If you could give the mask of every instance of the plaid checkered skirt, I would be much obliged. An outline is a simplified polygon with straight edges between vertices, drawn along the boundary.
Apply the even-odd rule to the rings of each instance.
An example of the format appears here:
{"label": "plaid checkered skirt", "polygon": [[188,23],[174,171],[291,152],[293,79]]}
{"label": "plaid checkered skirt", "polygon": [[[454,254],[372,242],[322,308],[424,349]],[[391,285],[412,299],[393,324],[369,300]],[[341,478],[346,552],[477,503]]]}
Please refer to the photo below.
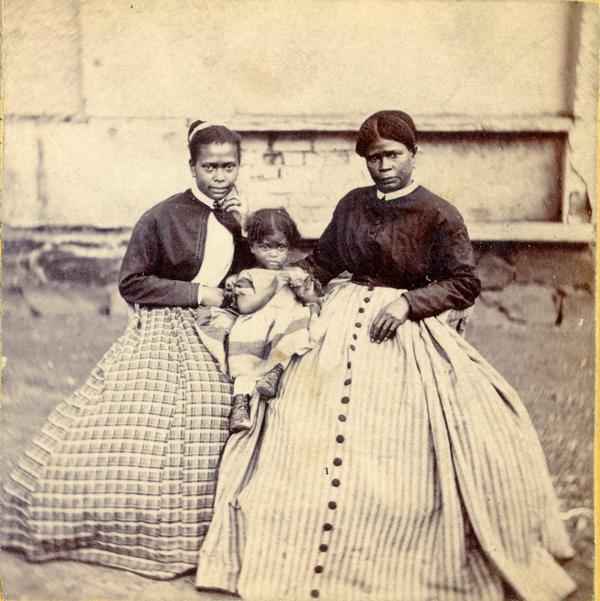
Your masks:
{"label": "plaid checkered skirt", "polygon": [[210,523],[220,455],[228,435],[227,420],[230,409],[232,387],[198,337],[194,310],[177,308],[137,309],[134,321],[101,359],[83,386],[56,407],[3,486],[1,545],[22,550],[30,560],[38,561],[59,558],[94,562],[158,578],[171,578],[196,567],[198,551]]}

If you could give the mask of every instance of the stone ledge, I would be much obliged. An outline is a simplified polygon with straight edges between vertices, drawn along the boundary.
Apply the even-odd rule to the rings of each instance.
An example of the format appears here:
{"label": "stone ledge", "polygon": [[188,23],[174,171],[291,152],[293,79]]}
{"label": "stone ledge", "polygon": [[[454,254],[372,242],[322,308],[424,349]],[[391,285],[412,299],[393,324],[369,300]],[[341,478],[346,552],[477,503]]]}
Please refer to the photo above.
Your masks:
{"label": "stone ledge", "polygon": [[[553,325],[573,325],[573,315],[589,308],[590,316],[583,321],[587,326],[593,318],[593,302],[594,258],[589,245],[536,243],[481,242],[474,244],[482,287],[481,303],[491,310],[498,311],[509,320],[518,323]],[[59,228],[21,229],[5,227],[3,245],[3,282],[5,290],[25,294],[25,290],[52,288],[58,286],[80,286],[107,288],[109,300],[102,303],[107,312],[115,311],[120,302],[116,288],[120,263],[130,235],[130,229]],[[301,249],[308,252],[315,241],[305,240]],[[46,308],[33,306],[39,312]]]}

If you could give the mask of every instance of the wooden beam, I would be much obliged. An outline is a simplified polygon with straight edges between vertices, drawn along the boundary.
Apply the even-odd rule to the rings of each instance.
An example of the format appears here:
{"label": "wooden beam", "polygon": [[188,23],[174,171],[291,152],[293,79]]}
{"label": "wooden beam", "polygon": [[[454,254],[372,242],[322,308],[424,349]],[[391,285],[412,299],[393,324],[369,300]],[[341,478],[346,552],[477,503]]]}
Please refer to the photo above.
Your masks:
{"label": "wooden beam", "polygon": [[510,222],[508,223],[471,223],[467,225],[471,239],[475,241],[510,241],[565,243],[591,243],[594,239],[594,228],[590,223],[574,224],[534,222]]}
{"label": "wooden beam", "polygon": [[[551,115],[506,116],[488,115],[414,115],[417,130],[422,133],[433,132],[466,132],[520,133],[527,132],[556,133],[568,133],[574,122],[570,117]],[[228,116],[226,121],[234,130],[243,131],[356,131],[366,115],[351,115],[240,115]]]}
{"label": "wooden beam", "polygon": [[[549,223],[541,222],[518,222],[480,223],[467,223],[470,238],[474,241],[536,242],[559,243],[581,243],[588,244],[594,242],[594,226],[588,223],[580,224]],[[316,223],[306,224],[300,228],[303,237],[309,239],[317,239],[325,228],[327,223]]]}

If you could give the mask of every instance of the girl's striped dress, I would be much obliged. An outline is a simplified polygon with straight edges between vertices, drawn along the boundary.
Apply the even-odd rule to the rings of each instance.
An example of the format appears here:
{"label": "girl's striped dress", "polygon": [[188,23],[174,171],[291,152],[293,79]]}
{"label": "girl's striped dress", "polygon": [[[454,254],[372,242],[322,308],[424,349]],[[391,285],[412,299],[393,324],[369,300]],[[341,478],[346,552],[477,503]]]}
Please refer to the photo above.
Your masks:
{"label": "girl's striped dress", "polygon": [[[303,354],[313,347],[324,333],[317,315],[299,301],[289,286],[284,286],[261,308],[253,313],[241,315],[219,308],[202,308],[198,314],[199,331],[201,339],[219,363],[223,372],[229,374],[234,380],[234,394],[252,394],[257,380],[278,364],[285,368],[293,356]],[[278,271],[260,268],[245,269],[229,279],[228,284],[234,296],[252,296],[270,288]]]}

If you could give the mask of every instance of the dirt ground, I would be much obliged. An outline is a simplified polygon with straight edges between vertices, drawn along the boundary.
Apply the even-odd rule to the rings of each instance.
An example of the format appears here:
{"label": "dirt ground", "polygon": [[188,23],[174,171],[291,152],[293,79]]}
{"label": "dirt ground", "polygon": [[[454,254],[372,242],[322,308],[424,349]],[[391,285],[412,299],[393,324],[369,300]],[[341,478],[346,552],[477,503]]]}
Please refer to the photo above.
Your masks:
{"label": "dirt ground", "polygon": [[[510,323],[500,312],[479,303],[469,326],[467,338],[509,380],[522,396],[538,431],[565,511],[572,510],[568,523],[577,552],[577,557],[565,565],[580,586],[569,601],[588,601],[592,600],[593,552],[593,526],[589,511],[593,506],[593,338],[592,305],[591,297],[578,308],[582,315],[573,316],[559,327]],[[67,394],[81,384],[94,363],[124,329],[125,315],[100,315],[95,292],[65,289],[58,292],[40,292],[34,305],[24,302],[23,295],[8,291],[4,296],[3,319],[3,343],[4,367],[1,440],[2,448],[2,474],[40,427],[51,409]],[[194,589],[192,576],[165,582],[151,580],[125,572],[80,563],[55,561],[42,564],[30,564],[16,554],[0,552],[0,573],[4,598],[11,600],[51,600],[56,601],[170,599],[205,601],[224,601],[235,597],[216,593],[200,593]]]}

